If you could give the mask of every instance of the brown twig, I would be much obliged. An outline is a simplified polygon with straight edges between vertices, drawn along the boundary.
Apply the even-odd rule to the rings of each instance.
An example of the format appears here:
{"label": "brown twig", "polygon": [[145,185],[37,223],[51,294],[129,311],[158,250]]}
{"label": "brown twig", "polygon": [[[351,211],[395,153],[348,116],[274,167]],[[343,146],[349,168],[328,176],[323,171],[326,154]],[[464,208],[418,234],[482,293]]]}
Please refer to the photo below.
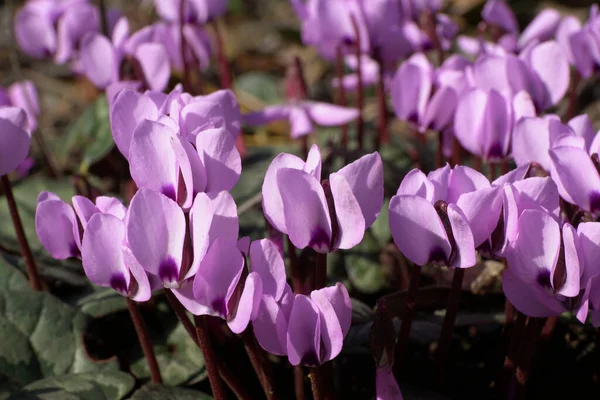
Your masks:
{"label": "brown twig", "polygon": [[271,365],[264,352],[257,343],[251,326],[249,326],[241,335],[245,347],[251,362],[262,386],[267,400],[276,400],[280,397],[277,396],[275,382],[272,371]]}
{"label": "brown twig", "polygon": [[579,84],[581,80],[581,76],[576,69],[573,74],[573,78],[571,84],[568,96],[568,105],[565,117],[567,121],[574,117],[575,112],[577,103],[577,93]]}
{"label": "brown twig", "polygon": [[38,274],[36,263],[27,240],[12,189],[12,186],[7,175],[1,176],[2,187],[7,200],[11,218],[19,244],[22,256],[25,258],[26,269],[30,284],[33,290],[38,291],[42,291],[42,286],[40,278]]}
{"label": "brown twig", "polygon": [[314,400],[325,400],[325,390],[322,378],[320,371],[320,367],[311,367],[310,370],[309,376],[311,383],[311,387],[313,395]]}
{"label": "brown twig", "polygon": [[162,380],[157,360],[153,350],[151,341],[140,311],[138,304],[129,298],[126,298],[129,312],[137,334],[139,342],[147,362],[150,371],[152,382],[160,384]]}

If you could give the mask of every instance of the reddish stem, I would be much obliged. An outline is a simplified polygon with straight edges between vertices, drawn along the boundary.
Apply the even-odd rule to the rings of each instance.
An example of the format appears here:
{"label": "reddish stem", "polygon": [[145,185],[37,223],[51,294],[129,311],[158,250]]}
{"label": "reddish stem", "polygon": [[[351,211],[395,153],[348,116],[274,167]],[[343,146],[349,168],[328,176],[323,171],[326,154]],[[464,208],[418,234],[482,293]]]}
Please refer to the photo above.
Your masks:
{"label": "reddish stem", "polygon": [[436,159],[436,168],[440,168],[444,165],[443,146],[443,133],[441,132],[437,132],[437,138]]}
{"label": "reddish stem", "polygon": [[149,335],[142,317],[138,304],[129,298],[126,298],[129,312],[137,334],[139,342],[145,357],[150,371],[152,382],[158,384],[162,383],[162,380],[159,368]]}
{"label": "reddish stem", "polygon": [[194,320],[199,344],[202,351],[211,387],[213,392],[213,396],[215,400],[225,400],[227,397],[219,374],[217,358],[215,351],[211,344],[210,334],[208,329],[206,320],[208,316],[203,315],[201,316],[194,316]]}
{"label": "reddish stem", "polygon": [[248,355],[261,384],[267,400],[276,400],[279,398],[276,393],[275,388],[275,381],[273,375],[271,366],[264,352],[257,343],[251,325],[241,334],[241,336]]}
{"label": "reddish stem", "polygon": [[325,388],[323,382],[322,375],[319,367],[311,367],[310,370],[309,377],[311,382],[311,386],[314,400],[325,400]]}
{"label": "reddish stem", "polygon": [[376,60],[379,66],[379,73],[377,87],[378,119],[378,134],[376,140],[376,149],[379,150],[382,144],[389,144],[390,140],[388,128],[388,119],[386,103],[386,95],[384,81],[384,64],[379,51],[376,51]]}
{"label": "reddish stem", "polygon": [[462,287],[465,269],[461,268],[455,268],[454,271],[453,279],[447,303],[446,312],[436,353],[437,363],[436,379],[439,385],[442,383],[445,375],[445,366],[451,342],[454,325],[458,310]]}
{"label": "reddish stem", "polygon": [[305,398],[304,375],[304,369],[302,365],[297,365],[293,367],[294,371],[294,390],[296,398],[301,400]]}
{"label": "reddish stem", "polygon": [[[346,96],[345,89],[342,83],[343,78],[344,74],[344,61],[343,57],[342,48],[339,44],[336,49],[336,75],[338,80],[337,97],[337,101],[338,105],[345,107],[347,105],[346,100]],[[341,140],[340,142],[342,150],[346,151],[348,143],[348,125],[346,124],[341,126]]]}
{"label": "reddish stem", "polygon": [[399,380],[400,374],[405,353],[408,343],[411,327],[415,312],[416,296],[418,289],[421,272],[421,267],[413,264],[411,278],[406,298],[406,312],[402,319],[401,326],[396,343],[393,368],[396,380]]}
{"label": "reddish stem", "polygon": [[361,60],[361,37],[359,27],[356,19],[353,14],[351,17],[355,36],[355,52],[357,60],[357,67],[356,74],[357,72],[356,107],[359,112],[357,119],[357,140],[359,149],[363,150],[364,140],[364,122],[363,118],[364,96],[362,69]]}
{"label": "reddish stem", "polygon": [[26,269],[30,284],[33,290],[38,291],[42,291],[42,286],[34,258],[27,240],[17,206],[12,189],[12,186],[7,175],[2,175],[1,180],[3,190],[7,200],[11,218],[19,244],[22,256],[25,258]]}
{"label": "reddish stem", "polygon": [[317,251],[315,261],[315,285],[314,289],[320,289],[325,287],[327,283],[327,253],[318,253]]}
{"label": "reddish stem", "polygon": [[575,70],[574,72],[568,97],[569,99],[568,106],[565,118],[567,121],[574,117],[576,105],[577,105],[577,92],[579,84],[581,80],[581,76],[578,71]]}

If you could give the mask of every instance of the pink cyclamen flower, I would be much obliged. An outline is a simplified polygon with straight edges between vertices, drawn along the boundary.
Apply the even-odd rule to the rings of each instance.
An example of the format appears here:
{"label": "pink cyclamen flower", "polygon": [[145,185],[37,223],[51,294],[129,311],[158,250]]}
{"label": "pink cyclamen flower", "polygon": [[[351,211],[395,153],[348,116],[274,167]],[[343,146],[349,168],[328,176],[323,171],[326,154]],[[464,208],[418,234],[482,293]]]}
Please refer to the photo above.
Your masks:
{"label": "pink cyclamen flower", "polygon": [[559,25],[556,32],[556,39],[567,56],[570,64],[574,66],[582,77],[589,78],[600,63],[600,17],[598,14],[598,4],[593,4],[590,9],[590,15],[588,20],[583,26],[578,18],[571,16],[565,16]]}
{"label": "pink cyclamen flower", "polygon": [[358,110],[354,108],[350,108],[326,103],[309,101],[299,101],[284,105],[267,106],[263,110],[243,115],[243,121],[249,125],[262,125],[275,121],[288,119],[291,129],[290,133],[292,138],[297,138],[308,135],[314,131],[314,124],[324,126],[339,126],[347,124],[357,118],[359,114]]}
{"label": "pink cyclamen flower", "polygon": [[[372,86],[378,83],[380,67],[377,62],[368,56],[364,55],[360,59],[362,78],[363,87]],[[357,88],[358,84],[358,74],[355,72],[343,76],[341,80],[337,77],[332,79],[332,86],[337,88],[340,84],[347,90],[352,90]],[[347,67],[354,71],[356,71],[358,67],[357,57],[354,55],[346,55],[344,59]]]}
{"label": "pink cyclamen flower", "polygon": [[39,0],[29,2],[17,12],[15,19],[15,35],[20,47],[26,54],[37,58],[54,57],[55,62],[62,64],[70,60],[81,39],[89,32],[98,32],[100,24],[100,18],[98,10],[86,0]]}
{"label": "pink cyclamen flower", "polygon": [[6,175],[20,165],[26,159],[30,147],[31,133],[28,127],[27,115],[23,109],[17,107],[5,106],[0,106],[0,175]]}
{"label": "pink cyclamen flower", "polygon": [[[231,265],[235,266],[235,256],[238,252],[235,247],[239,229],[236,204],[227,191],[197,194],[186,218],[186,214],[175,201],[161,193],[143,187],[133,197],[126,218],[127,241],[133,255],[147,273],[151,281],[155,280],[165,287],[171,289],[185,307],[194,314],[204,313],[209,305],[200,304],[195,298],[192,283],[197,272],[205,265],[209,271],[209,263],[214,263],[218,254],[230,254]],[[223,250],[231,242],[235,243],[229,252]],[[218,238],[220,244],[215,247]]]}
{"label": "pink cyclamen flower", "polygon": [[121,64],[127,56],[139,63],[139,67],[149,88],[153,90],[162,90],[166,87],[170,74],[169,61],[165,47],[154,40],[154,31],[152,27],[146,27],[130,36],[129,24],[126,18],[122,16],[115,25],[110,40],[101,34],[92,32],[83,37],[80,47],[79,60],[81,71],[98,87],[104,89],[109,85],[120,80]]}
{"label": "pink cyclamen flower", "polygon": [[27,80],[11,84],[6,90],[0,87],[0,107],[5,106],[9,106],[18,107],[24,110],[27,115],[28,124],[27,129],[32,132],[37,129],[37,119],[40,114],[40,109],[37,90],[33,82]]}
{"label": "pink cyclamen flower", "polygon": [[329,176],[328,182],[321,183],[321,158],[318,146],[312,145],[306,162],[291,154],[283,153],[277,156],[268,168],[262,188],[263,198],[263,210],[269,223],[279,231],[288,235],[293,244],[298,248],[310,247],[319,252],[324,253],[340,248],[345,249],[351,248],[361,241],[365,231],[375,220],[380,212],[383,200],[383,168],[381,159],[378,153],[372,153],[364,156]]}
{"label": "pink cyclamen flower", "polygon": [[504,0],[488,0],[483,9],[481,15],[483,20],[489,24],[502,28],[504,32],[509,33],[517,34],[519,30],[519,26],[513,11]]}
{"label": "pink cyclamen flower", "polygon": [[[185,0],[184,9],[183,22],[188,23],[194,23],[203,24],[225,13],[227,9],[228,0]],[[181,17],[180,13],[182,0],[154,0],[156,11],[161,18],[169,22],[181,23]]]}
{"label": "pink cyclamen flower", "polygon": [[63,259],[81,256],[81,239],[83,232],[80,231],[80,224],[84,231],[90,218],[97,213],[111,215],[121,220],[125,218],[126,208],[118,199],[104,196],[97,197],[95,203],[83,196],[73,196],[71,200],[73,207],[66,203],[53,193],[42,191],[38,197],[35,218],[36,232],[41,243],[48,252],[56,259]]}
{"label": "pink cyclamen flower", "polygon": [[467,268],[475,265],[476,260],[475,249],[487,241],[497,224],[501,206],[496,187],[492,187],[484,176],[471,168],[459,166],[452,169],[448,165],[432,172],[427,176],[417,169],[412,170],[403,180],[395,196],[391,199],[389,209],[390,213],[389,222],[394,241],[398,248],[409,260],[421,266],[431,261],[442,263],[452,267]]}

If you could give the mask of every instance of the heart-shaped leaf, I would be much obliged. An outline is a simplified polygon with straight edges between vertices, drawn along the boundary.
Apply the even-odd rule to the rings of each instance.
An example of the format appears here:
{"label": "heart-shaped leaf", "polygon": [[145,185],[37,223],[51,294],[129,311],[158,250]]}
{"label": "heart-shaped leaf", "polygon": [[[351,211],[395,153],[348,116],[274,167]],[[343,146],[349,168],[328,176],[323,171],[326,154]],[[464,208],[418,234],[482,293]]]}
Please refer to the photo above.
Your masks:
{"label": "heart-shaped leaf", "polygon": [[147,384],[133,394],[130,400],[211,400],[212,397],[202,392],[194,390],[174,387],[167,387],[155,384]]}

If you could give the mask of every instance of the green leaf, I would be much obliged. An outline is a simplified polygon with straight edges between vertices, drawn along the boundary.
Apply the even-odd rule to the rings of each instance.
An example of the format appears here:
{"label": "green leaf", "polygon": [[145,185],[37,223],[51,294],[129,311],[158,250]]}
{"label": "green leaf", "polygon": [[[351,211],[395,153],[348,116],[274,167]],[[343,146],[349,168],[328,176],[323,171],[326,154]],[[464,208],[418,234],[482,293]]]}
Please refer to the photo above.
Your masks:
{"label": "green leaf", "polygon": [[370,228],[367,234],[370,234],[376,239],[379,246],[382,247],[386,245],[391,237],[391,233],[389,223],[389,199],[385,199],[381,210],[379,215],[376,220]]}
{"label": "green leaf", "polygon": [[379,244],[366,234],[363,241],[352,249],[344,253],[344,258],[345,265],[350,281],[354,287],[363,293],[375,293],[381,290],[385,285],[385,278],[379,257]]}
{"label": "green leaf", "polygon": [[7,254],[0,253],[0,290],[26,290],[30,287],[27,278],[20,268],[16,267],[19,262],[19,257]]}
{"label": "green leaf", "polygon": [[89,317],[73,307],[61,301],[49,293],[20,290],[0,290],[0,335],[3,339],[0,343],[0,375],[11,381],[24,385],[42,378],[70,373],[75,373],[116,369],[118,365],[116,360],[98,365],[87,357],[83,344],[83,333]]}
{"label": "green leaf", "polygon": [[[35,231],[35,213],[38,195],[42,190],[53,192],[65,201],[70,202],[71,197],[75,194],[70,178],[54,179],[39,175],[35,175],[13,185],[13,191],[19,212],[30,247],[35,253],[43,249]],[[4,221],[0,225],[0,242],[8,249],[20,252],[17,240],[11,220],[9,211],[6,199],[2,196],[0,199],[0,221]]]}
{"label": "green leaf", "polygon": [[125,299],[112,288],[98,288],[97,290],[77,301],[76,306],[84,313],[94,318],[98,318],[118,311],[125,310],[127,307]]}
{"label": "green leaf", "polygon": [[55,153],[62,165],[68,164],[69,160],[72,156],[77,156],[80,160],[80,170],[85,173],[90,165],[101,159],[112,150],[114,143],[110,127],[109,112],[106,98],[103,94],[93,103],[76,119],[67,127],[66,134],[55,144]]}
{"label": "green leaf", "polygon": [[[165,306],[162,310],[158,310],[157,319],[164,323],[159,327],[148,324],[149,329],[154,343],[154,351],[157,359],[164,384],[168,386],[190,385],[198,382],[206,378],[207,374],[202,353],[180,323],[174,321],[173,325],[167,324],[168,318],[174,318],[171,309]],[[147,363],[144,357],[140,357],[131,366],[131,370],[137,378],[151,378]],[[159,331],[160,328],[164,328],[172,325],[172,330]]]}
{"label": "green leaf", "polygon": [[234,90],[237,92],[243,92],[247,95],[251,95],[254,99],[258,99],[267,104],[276,104],[281,103],[284,101],[281,90],[281,79],[273,75],[263,72],[252,71],[241,74],[236,79],[234,85]]}
{"label": "green leaf", "polygon": [[155,384],[147,384],[133,394],[130,400],[212,400],[212,397],[202,392],[195,390],[171,387],[171,388]]}
{"label": "green leaf", "polygon": [[71,374],[47,378],[32,383],[26,386],[19,392],[10,397],[9,400],[26,399],[53,400],[118,400],[122,399],[133,389],[135,382],[132,376],[126,373],[118,371],[105,371],[92,373]]}

